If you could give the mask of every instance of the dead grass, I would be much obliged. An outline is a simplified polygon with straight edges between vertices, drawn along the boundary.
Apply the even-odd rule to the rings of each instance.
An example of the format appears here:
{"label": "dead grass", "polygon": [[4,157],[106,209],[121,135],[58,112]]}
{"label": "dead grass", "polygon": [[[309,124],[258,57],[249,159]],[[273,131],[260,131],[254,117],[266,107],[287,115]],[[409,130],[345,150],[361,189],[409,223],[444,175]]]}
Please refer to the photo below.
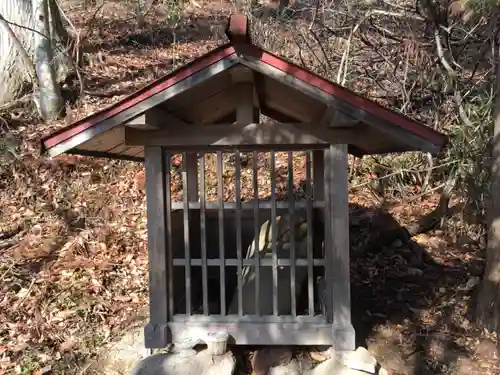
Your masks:
{"label": "dead grass", "polygon": [[[118,95],[108,98],[86,96],[71,106],[66,120],[40,125],[28,106],[5,116],[3,132],[7,131],[21,143],[16,159],[2,162],[0,172],[0,235],[13,230],[18,232],[8,240],[11,244],[0,250],[0,373],[41,374],[50,371],[55,374],[77,374],[89,359],[96,356],[103,345],[116,337],[137,318],[136,314],[147,302],[147,267],[144,176],[142,164],[66,156],[51,161],[37,155],[40,137],[123,98]],[[428,257],[424,263],[413,265],[409,248],[396,242],[378,252],[358,255],[352,265],[353,297],[360,340],[366,339],[369,347],[393,374],[499,374],[500,370],[485,349],[495,338],[475,328],[469,315],[474,302],[475,279],[481,275],[483,264],[483,242],[457,216],[440,229],[413,239],[427,251]],[[204,2],[201,9],[192,3],[182,10],[183,18],[173,24],[169,16],[170,7],[160,7],[146,16],[146,26],[138,28],[126,2],[107,1],[94,19],[97,6],[71,7],[68,13],[79,30],[86,33],[90,59],[100,52],[103,58],[83,70],[87,89],[96,91],[133,90],[206,52],[222,42],[225,17],[233,5],[223,2]],[[318,62],[321,52],[317,44],[311,53],[303,49],[308,40],[296,44],[291,28],[270,21],[253,29],[267,47],[299,63],[316,67],[319,72],[331,77],[337,74],[327,68],[339,63],[346,44],[345,36],[329,44],[330,62]],[[374,227],[377,201],[366,188],[351,193],[352,252],[356,253],[379,228]],[[257,162],[259,172],[260,200],[270,197],[269,158],[261,153],[256,161],[250,158],[248,167],[242,169],[242,199],[253,199],[251,164]],[[406,204],[395,200],[391,212],[398,224],[406,224],[435,207],[438,197],[429,195]],[[361,76],[364,55],[360,53],[352,56],[352,74],[362,78],[349,80],[348,85],[373,96],[371,81]],[[214,201],[217,196],[215,157],[207,154],[207,199]],[[286,195],[287,154],[277,153],[279,199]],[[224,170],[225,201],[234,201],[234,167],[228,162]],[[305,170],[304,155],[296,155],[294,161],[294,181],[297,192]],[[175,199],[180,199],[183,187],[174,169],[172,190]],[[363,165],[354,168],[351,177],[365,179],[369,171]],[[418,184],[410,185],[409,191],[419,195]],[[304,27],[305,21],[295,20],[293,27]],[[413,112],[425,117],[426,110]]]}

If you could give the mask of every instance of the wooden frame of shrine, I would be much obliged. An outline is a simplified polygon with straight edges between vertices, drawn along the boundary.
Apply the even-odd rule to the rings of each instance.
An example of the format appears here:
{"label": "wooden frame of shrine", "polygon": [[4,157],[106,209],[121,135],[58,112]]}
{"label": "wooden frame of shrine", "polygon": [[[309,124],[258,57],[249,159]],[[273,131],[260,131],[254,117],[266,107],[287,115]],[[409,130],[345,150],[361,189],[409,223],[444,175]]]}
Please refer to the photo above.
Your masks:
{"label": "wooden frame of shrine", "polygon": [[[229,42],[118,102],[43,139],[43,150],[51,157],[67,153],[145,162],[147,205],[150,300],[150,322],[145,328],[146,347],[161,348],[187,335],[202,338],[212,330],[226,330],[232,343],[258,345],[331,345],[340,350],[354,350],[355,334],[351,321],[349,261],[348,154],[362,155],[421,150],[435,154],[443,148],[447,137],[418,122],[396,113],[266,51],[251,43],[246,16],[232,15],[226,28]],[[288,200],[276,200],[275,153],[286,150],[289,155],[289,173],[292,175],[291,152],[306,152],[306,199],[294,199],[293,176],[289,176]],[[259,200],[255,165],[253,169],[254,201],[241,202],[241,152],[248,153],[255,160],[263,150],[271,154],[271,200]],[[222,153],[234,153],[236,202],[225,202],[223,198]],[[205,152],[217,154],[218,200],[208,203],[205,194]],[[183,153],[182,176],[184,193],[181,201],[173,201],[171,194],[171,154]],[[323,281],[321,289],[316,281],[319,275]],[[270,120],[260,121],[262,113]],[[261,234],[267,228],[269,236]]]}

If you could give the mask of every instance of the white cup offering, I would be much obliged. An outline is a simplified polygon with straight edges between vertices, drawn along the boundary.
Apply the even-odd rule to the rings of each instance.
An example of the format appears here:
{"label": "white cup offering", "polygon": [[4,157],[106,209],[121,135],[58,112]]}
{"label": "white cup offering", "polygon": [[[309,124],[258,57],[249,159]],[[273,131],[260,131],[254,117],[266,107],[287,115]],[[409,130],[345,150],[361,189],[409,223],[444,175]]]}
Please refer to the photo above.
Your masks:
{"label": "white cup offering", "polygon": [[205,341],[207,345],[207,349],[215,356],[222,355],[227,352],[227,343],[229,335],[223,331],[215,331],[209,333],[206,338]]}

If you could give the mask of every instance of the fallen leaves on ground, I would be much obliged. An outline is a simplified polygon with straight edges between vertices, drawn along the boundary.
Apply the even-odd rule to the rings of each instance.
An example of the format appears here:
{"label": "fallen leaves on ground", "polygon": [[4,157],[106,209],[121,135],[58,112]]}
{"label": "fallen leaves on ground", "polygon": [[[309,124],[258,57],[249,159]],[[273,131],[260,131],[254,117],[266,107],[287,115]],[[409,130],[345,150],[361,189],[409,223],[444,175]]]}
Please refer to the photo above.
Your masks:
{"label": "fallen leaves on ground", "polygon": [[[7,245],[0,250],[0,373],[61,374],[78,374],[83,363],[97,355],[103,344],[115,338],[137,318],[137,313],[147,306],[147,267],[144,170],[140,164],[70,156],[49,160],[39,156],[38,141],[49,133],[121,99],[123,95],[108,97],[87,95],[70,109],[66,120],[42,125],[28,109],[21,109],[9,118],[14,125],[9,131],[24,143],[18,159],[0,167],[0,234],[10,233]],[[439,373],[454,359],[471,369],[481,368],[484,374],[500,373],[477,352],[483,342],[496,340],[475,327],[467,315],[476,281],[482,270],[482,249],[476,237],[463,233],[464,224],[451,222],[444,229],[414,237],[414,242],[426,249],[429,257],[424,263],[412,264],[411,250],[404,244],[394,243],[378,252],[362,255],[352,265],[353,318],[359,326],[357,335],[366,336],[373,350],[380,349],[380,361],[388,361],[401,350],[404,366],[392,372],[411,373],[416,352],[424,365]],[[191,9],[182,23],[175,26],[176,43],[172,44],[174,27],[156,14],[149,15],[147,28],[138,28],[124,2],[107,1],[97,17],[93,17],[97,8],[87,7],[73,8],[69,15],[79,32],[86,32],[88,45],[104,56],[82,69],[87,89],[104,93],[116,90],[132,91],[221,44],[225,17],[231,8],[224,3],[206,2],[201,9]],[[363,247],[374,233],[378,202],[368,190],[359,189],[351,194],[351,241],[354,252]],[[254,199],[251,165],[258,163],[259,199],[269,199],[271,178],[269,156],[260,152],[256,161],[249,157],[249,167],[242,168],[242,199]],[[410,204],[395,202],[390,212],[396,224],[406,224],[435,207],[438,197],[429,195]],[[277,199],[287,198],[287,153],[277,153],[276,167]],[[207,155],[207,201],[217,200],[216,162],[213,155]],[[294,191],[298,194],[305,175],[305,157],[295,153],[294,163]],[[224,201],[235,201],[234,166],[226,162]],[[175,156],[172,191],[175,200],[183,197],[179,169],[182,159]],[[296,53],[312,64],[315,59]],[[452,354],[452,360],[443,355],[443,351]],[[361,91],[373,86],[370,81]],[[294,51],[297,46],[284,43]]]}

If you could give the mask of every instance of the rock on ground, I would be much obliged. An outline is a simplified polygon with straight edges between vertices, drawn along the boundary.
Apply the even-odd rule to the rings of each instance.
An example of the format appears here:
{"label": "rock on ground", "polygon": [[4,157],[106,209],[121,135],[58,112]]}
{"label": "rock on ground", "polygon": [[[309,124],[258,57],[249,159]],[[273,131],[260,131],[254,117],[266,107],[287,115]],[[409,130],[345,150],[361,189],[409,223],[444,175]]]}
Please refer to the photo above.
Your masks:
{"label": "rock on ground", "polygon": [[267,375],[298,375],[301,373],[300,370],[299,365],[295,359],[293,359],[286,365],[282,365],[270,368]]}
{"label": "rock on ground", "polygon": [[358,347],[354,352],[341,353],[340,357],[343,364],[349,368],[355,370],[363,371],[367,373],[374,374],[376,370],[377,361],[368,351],[368,350],[362,347]]}
{"label": "rock on ground", "polygon": [[128,375],[137,363],[149,355],[148,351],[145,347],[143,328],[142,326],[130,330],[123,335],[119,341],[109,344],[104,348],[96,361],[90,364],[89,369],[91,374],[94,373],[98,373],[104,375]]}
{"label": "rock on ground", "polygon": [[232,375],[234,371],[236,363],[235,359],[231,352],[227,352],[223,355],[219,356],[214,356],[206,350],[204,350],[191,357],[186,358],[176,354],[156,354],[146,358],[139,362],[136,367],[132,370],[131,375]]}
{"label": "rock on ground", "polygon": [[321,363],[312,369],[304,373],[304,375],[367,375],[371,373],[363,371],[352,369],[346,366],[337,358],[331,358]]}
{"label": "rock on ground", "polygon": [[[298,359],[293,359],[286,364],[281,364],[270,368],[266,375],[358,375],[388,375],[387,371],[381,368],[377,370],[377,361],[365,348],[359,347],[356,351],[348,352],[337,352],[333,349],[323,352],[327,355],[332,357],[316,365],[309,363],[306,357]],[[260,375],[260,373],[254,369],[255,374]]]}
{"label": "rock on ground", "polygon": [[[188,357],[173,353],[165,353],[150,355],[144,344],[143,327],[138,327],[127,332],[118,342],[106,346],[98,360],[90,366],[90,373],[98,373],[104,375],[233,375],[236,365],[236,361],[233,354],[229,351],[221,356],[214,356],[207,350],[200,351],[195,355]],[[262,355],[267,359],[266,353],[277,352],[268,362],[268,366],[264,366],[267,375],[362,375],[375,374],[377,361],[365,348],[359,348],[353,352],[336,352],[332,349],[331,358],[315,366],[309,363],[303,363],[304,359],[292,359],[292,353],[284,352],[271,347],[261,349]],[[388,375],[381,368],[377,374],[381,375]],[[252,363],[258,367],[263,367],[256,363]]]}

